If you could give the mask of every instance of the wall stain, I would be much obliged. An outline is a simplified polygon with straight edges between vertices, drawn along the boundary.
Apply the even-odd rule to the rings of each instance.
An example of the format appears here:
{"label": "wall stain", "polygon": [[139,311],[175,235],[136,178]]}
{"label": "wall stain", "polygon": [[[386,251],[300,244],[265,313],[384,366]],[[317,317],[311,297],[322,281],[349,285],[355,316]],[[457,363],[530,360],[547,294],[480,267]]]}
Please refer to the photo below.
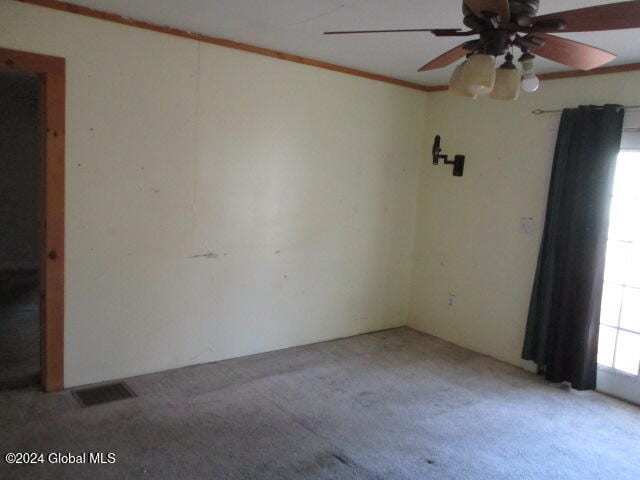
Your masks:
{"label": "wall stain", "polygon": [[193,255],[187,258],[197,259],[201,258],[208,259],[215,259],[219,257],[218,253],[212,252],[206,252],[208,253]]}

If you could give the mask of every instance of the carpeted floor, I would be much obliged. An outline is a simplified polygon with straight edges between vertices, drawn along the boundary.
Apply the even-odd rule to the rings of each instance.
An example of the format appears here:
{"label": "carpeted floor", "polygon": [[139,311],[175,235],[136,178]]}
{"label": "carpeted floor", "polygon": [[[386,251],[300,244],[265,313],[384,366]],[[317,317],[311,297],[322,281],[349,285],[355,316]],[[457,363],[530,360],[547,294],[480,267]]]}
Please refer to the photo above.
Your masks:
{"label": "carpeted floor", "polygon": [[43,478],[256,479],[518,479],[637,480],[640,476],[640,408],[594,393],[578,394],[548,384],[528,373],[414,331],[403,328],[245,358],[129,379],[128,384],[140,395],[136,398],[82,410],[69,392],[45,395],[33,388],[0,393],[0,451],[43,452],[116,452],[115,465],[37,465],[8,467],[0,458],[0,478],[21,479]]}

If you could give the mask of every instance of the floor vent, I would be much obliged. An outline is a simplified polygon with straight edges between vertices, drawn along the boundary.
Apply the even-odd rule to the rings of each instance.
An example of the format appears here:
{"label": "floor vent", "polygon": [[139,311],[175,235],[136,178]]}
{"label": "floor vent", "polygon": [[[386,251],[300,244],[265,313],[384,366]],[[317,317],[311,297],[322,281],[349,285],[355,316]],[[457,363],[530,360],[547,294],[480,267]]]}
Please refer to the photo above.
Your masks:
{"label": "floor vent", "polygon": [[74,396],[83,407],[88,407],[116,401],[136,397],[136,394],[124,382],[112,383],[114,384],[104,385],[78,390],[72,392]]}

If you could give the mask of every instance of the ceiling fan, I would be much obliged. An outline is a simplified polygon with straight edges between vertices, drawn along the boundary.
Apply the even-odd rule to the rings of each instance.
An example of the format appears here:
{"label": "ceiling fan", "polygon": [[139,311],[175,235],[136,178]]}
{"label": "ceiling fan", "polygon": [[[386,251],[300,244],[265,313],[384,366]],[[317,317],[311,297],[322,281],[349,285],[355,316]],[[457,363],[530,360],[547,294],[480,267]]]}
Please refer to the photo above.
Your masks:
{"label": "ceiling fan", "polygon": [[[556,32],[583,32],[640,28],[640,1],[626,1],[537,16],[541,0],[464,0],[462,4],[463,22],[468,31],[457,28],[439,29],[403,29],[324,32],[328,35],[406,32],[429,32],[438,37],[480,37],[471,39],[448,51],[421,67],[419,71],[428,71],[446,67],[465,57],[465,62],[456,68],[450,82],[450,90],[453,95],[474,98],[485,93],[498,100],[517,100],[521,88],[529,93],[539,89],[539,81],[534,70],[535,55],[581,70],[590,70],[601,66],[615,59],[616,55],[598,48],[550,34]],[[513,61],[515,48],[523,51],[519,59],[524,73],[519,73]],[[495,58],[505,55],[505,63],[495,70]]]}

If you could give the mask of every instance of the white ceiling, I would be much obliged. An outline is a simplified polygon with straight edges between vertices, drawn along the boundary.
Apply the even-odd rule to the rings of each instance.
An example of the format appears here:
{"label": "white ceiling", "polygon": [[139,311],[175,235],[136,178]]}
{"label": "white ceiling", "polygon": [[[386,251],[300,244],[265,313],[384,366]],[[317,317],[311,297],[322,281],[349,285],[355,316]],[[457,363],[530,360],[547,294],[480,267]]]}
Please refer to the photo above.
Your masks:
{"label": "white ceiling", "polygon": [[[437,38],[427,33],[404,33],[338,36],[323,36],[325,30],[404,28],[445,28],[462,27],[461,1],[455,0],[172,0],[70,0],[73,3],[158,24],[259,46],[424,84],[435,85],[447,83],[453,67],[433,72],[417,73],[417,69],[428,61],[460,43],[460,39]],[[563,36],[594,45],[617,54],[619,58],[610,65],[639,62],[638,29],[609,32],[567,34]],[[540,14],[610,3],[596,0],[541,0]],[[542,73],[566,70],[569,68],[548,61],[538,61],[537,70]]]}

